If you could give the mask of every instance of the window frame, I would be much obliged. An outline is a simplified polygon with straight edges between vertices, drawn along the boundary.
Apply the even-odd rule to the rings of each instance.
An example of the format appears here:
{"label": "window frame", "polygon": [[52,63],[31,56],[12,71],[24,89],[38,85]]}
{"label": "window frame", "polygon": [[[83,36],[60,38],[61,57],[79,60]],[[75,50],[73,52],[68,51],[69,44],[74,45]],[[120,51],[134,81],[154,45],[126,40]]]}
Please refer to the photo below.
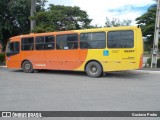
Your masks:
{"label": "window frame", "polygon": [[[21,51],[31,51],[35,50],[35,37],[25,37],[21,38]],[[22,43],[23,39],[28,39],[29,38],[33,38],[33,43],[31,44],[22,44],[23,42]],[[22,49],[23,47],[22,46],[24,45],[33,45],[33,48],[28,50],[24,50]]]}
{"label": "window frame", "polygon": [[[116,30],[112,31],[108,31],[107,34],[107,48],[110,49],[131,49],[135,47],[135,42],[134,44],[135,38],[134,34],[135,36],[134,30]],[[120,47],[109,47],[108,45],[109,41],[109,37],[108,33],[111,32],[123,32],[124,31],[132,31],[133,35],[133,47],[122,47],[124,48]]]}
{"label": "window frame", "polygon": [[[107,35],[105,31],[101,31],[95,32],[97,31],[93,32],[84,32],[80,33],[80,39],[79,37],[80,45],[79,47],[81,50],[85,49],[83,50],[88,49],[104,49],[108,46],[106,44],[107,42],[106,37],[107,39]],[[90,34],[91,33],[104,33],[105,35],[105,47],[101,48],[81,48],[81,34]],[[93,41],[94,41],[94,40],[93,39]],[[98,40],[97,39],[97,41],[98,41]]]}
{"label": "window frame", "polygon": [[[69,34],[60,34],[56,35],[56,44],[55,47],[56,45],[56,50],[78,50],[79,48],[79,34],[77,33],[71,33]],[[67,48],[69,49],[58,49],[57,46],[58,41],[57,43],[57,37],[61,36],[65,35],[64,36],[66,35],[68,38],[68,35],[76,35],[77,39],[77,41],[69,41],[72,42],[77,43],[77,48],[71,49]],[[68,43],[70,42],[66,41],[64,41]],[[67,45],[67,47],[68,47],[68,46]]]}
{"label": "window frame", "polygon": [[[55,50],[55,35],[46,35],[42,36],[36,36],[35,39],[35,50],[39,51],[40,50],[40,51],[43,50]],[[44,37],[44,41],[45,43],[44,44],[40,43],[38,43],[39,44],[45,45],[50,43],[46,43],[46,36],[47,37],[51,37],[49,36],[53,37],[53,43],[52,41],[53,47],[52,49],[38,49],[37,48],[37,38],[40,37]]]}

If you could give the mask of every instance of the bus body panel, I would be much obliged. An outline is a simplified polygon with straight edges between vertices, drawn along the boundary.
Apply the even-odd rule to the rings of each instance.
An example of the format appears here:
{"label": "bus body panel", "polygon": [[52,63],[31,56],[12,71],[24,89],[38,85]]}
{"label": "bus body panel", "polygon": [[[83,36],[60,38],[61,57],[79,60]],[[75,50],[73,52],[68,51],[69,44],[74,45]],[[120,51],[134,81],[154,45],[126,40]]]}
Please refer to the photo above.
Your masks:
{"label": "bus body panel", "polygon": [[[134,28],[130,30],[133,30],[134,32],[134,47],[132,48],[125,48],[119,49],[121,48],[115,49],[108,49],[110,48],[102,49],[96,49],[88,50],[88,52],[86,60],[83,64],[83,65],[76,69],[76,70],[80,71],[84,71],[85,70],[85,66],[88,61],[97,61],[101,63],[104,72],[109,71],[116,71],[127,70],[140,69],[139,65],[140,59],[140,57],[143,53],[143,47],[142,49],[143,42],[141,32],[141,30],[137,28]],[[108,51],[108,55],[106,57],[104,54],[105,51]]]}
{"label": "bus body panel", "polygon": [[65,70],[74,70],[74,69],[78,67],[76,66],[80,66],[79,61],[78,63],[79,57],[79,50],[53,50],[55,51],[47,52],[47,50],[45,54],[46,54],[47,65],[47,69]]}
{"label": "bus body panel", "polygon": [[21,68],[21,64],[20,57],[22,56],[18,55],[14,55],[11,57],[6,57],[6,64],[7,68],[12,68],[15,69],[13,68],[17,69]]}
{"label": "bus body panel", "polygon": [[28,59],[32,62],[34,70],[35,69],[46,69],[47,67],[46,55],[44,51],[36,51],[34,50]]}
{"label": "bus body panel", "polygon": [[[104,72],[109,71],[118,71],[125,70],[140,69],[142,66],[143,45],[143,43],[141,29],[137,27],[117,27],[113,28],[107,28],[95,29],[83,30],[71,31],[57,32],[34,34],[24,35],[23,37],[27,37],[31,36],[36,37],[34,36],[51,35],[55,35],[53,36],[64,34],[73,34],[77,33],[79,36],[81,33],[90,32],[102,32],[100,31],[106,32],[106,37],[109,31],[126,30],[133,30],[134,32],[134,47],[132,48],[120,48],[112,49],[107,47],[107,36],[106,39],[106,48],[102,49],[79,49],[81,48],[70,50],[55,50],[57,49],[49,50],[35,50],[35,49],[31,51],[20,51],[20,53],[16,55],[8,57],[6,57],[7,65],[8,68],[21,68],[22,62],[26,60],[30,61],[32,64],[34,69],[40,69],[61,70],[69,70],[80,71],[84,71],[85,69],[86,64],[90,61],[96,61],[100,63],[102,67]],[[15,38],[17,39],[11,38],[11,41],[18,41],[20,42],[22,37],[19,36]]]}

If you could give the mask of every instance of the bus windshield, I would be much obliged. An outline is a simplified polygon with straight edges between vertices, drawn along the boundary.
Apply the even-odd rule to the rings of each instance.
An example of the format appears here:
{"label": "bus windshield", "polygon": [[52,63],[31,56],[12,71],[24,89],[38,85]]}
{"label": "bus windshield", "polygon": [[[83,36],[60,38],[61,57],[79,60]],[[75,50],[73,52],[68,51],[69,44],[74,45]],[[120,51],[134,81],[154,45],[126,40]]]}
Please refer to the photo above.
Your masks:
{"label": "bus windshield", "polygon": [[19,42],[11,42],[9,41],[6,48],[6,56],[11,56],[19,53],[20,52],[20,48],[18,47],[20,47]]}

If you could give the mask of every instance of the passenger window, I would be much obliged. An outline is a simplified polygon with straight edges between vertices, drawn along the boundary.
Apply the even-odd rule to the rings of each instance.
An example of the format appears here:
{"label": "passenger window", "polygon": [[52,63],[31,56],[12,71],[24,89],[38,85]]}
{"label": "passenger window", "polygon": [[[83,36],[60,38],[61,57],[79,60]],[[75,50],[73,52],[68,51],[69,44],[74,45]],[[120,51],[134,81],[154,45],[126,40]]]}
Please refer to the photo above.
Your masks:
{"label": "passenger window", "polygon": [[134,46],[134,34],[132,30],[127,30],[123,31],[112,31],[108,32],[108,40],[107,44],[108,48],[133,48]]}
{"label": "passenger window", "polygon": [[78,47],[78,35],[76,34],[70,34],[68,35],[58,35],[56,38],[56,49],[66,49],[64,50],[71,49],[77,49]]}
{"label": "passenger window", "polygon": [[80,48],[83,49],[101,49],[106,47],[106,36],[105,32],[95,32],[93,33],[82,33],[80,36]]}
{"label": "passenger window", "polygon": [[32,37],[28,38],[22,38],[21,43],[21,50],[24,51],[34,50],[34,38]]}
{"label": "passenger window", "polygon": [[40,36],[36,37],[36,50],[49,50],[54,49],[54,36]]}

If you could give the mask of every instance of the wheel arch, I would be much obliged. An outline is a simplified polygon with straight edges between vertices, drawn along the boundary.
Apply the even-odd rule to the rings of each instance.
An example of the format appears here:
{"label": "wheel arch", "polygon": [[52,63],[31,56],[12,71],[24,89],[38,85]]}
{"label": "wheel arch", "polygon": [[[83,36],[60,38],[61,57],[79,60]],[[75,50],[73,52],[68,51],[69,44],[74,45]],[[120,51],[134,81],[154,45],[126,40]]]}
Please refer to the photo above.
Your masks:
{"label": "wheel arch", "polygon": [[86,72],[86,67],[89,62],[94,62],[92,61],[99,63],[101,66],[103,72],[103,67],[101,63],[97,60],[92,59],[92,60],[87,61],[85,65],[84,69]]}

